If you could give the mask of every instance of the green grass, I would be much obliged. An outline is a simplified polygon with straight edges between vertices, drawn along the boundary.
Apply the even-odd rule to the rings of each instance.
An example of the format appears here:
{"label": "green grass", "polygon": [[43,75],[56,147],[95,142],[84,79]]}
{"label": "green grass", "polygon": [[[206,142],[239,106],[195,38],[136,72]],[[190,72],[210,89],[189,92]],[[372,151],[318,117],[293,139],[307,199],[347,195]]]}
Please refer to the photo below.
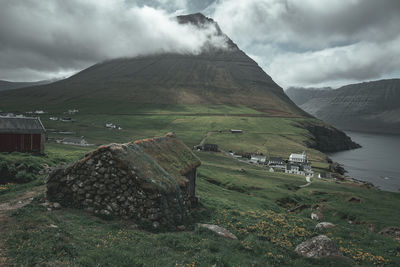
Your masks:
{"label": "green grass", "polygon": [[177,114],[243,114],[262,114],[262,113],[246,106],[238,105],[225,105],[221,104],[207,105],[194,104],[190,105],[180,104],[145,104],[126,102],[122,99],[119,101],[112,100],[88,99],[75,99],[75,100],[57,104],[47,103],[46,105],[33,103],[29,103],[22,108],[19,104],[10,102],[0,104],[0,110],[7,110],[11,112],[26,112],[36,110],[45,110],[45,111],[55,115],[67,115],[64,113],[70,109],[79,108],[80,113],[89,114],[123,115],[146,114],[162,114],[167,115],[172,113]]}
{"label": "green grass", "polygon": [[[2,197],[10,198],[17,194],[27,190],[33,186],[44,182],[43,177],[40,173],[42,171],[47,167],[57,166],[63,164],[67,164],[81,157],[90,150],[90,148],[84,147],[74,147],[50,143],[46,145],[46,150],[44,154],[35,154],[15,152],[11,153],[0,153],[0,171],[1,175],[0,179],[3,185],[0,184],[0,200],[4,200]],[[25,183],[22,185],[17,185],[21,183]],[[5,186],[4,183],[8,183]]]}
{"label": "green grass", "polygon": [[[28,206],[21,209],[12,215],[16,222],[11,232],[2,237],[7,239],[10,259],[17,265],[31,266],[37,264],[47,264],[87,266],[186,266],[251,266],[282,265],[317,266],[346,265],[346,261],[339,259],[311,260],[302,258],[293,252],[295,246],[305,240],[318,234],[314,229],[316,223],[310,219],[310,207],[298,213],[288,213],[287,208],[276,204],[283,198],[289,198],[306,205],[321,204],[325,220],[338,224],[336,228],[321,232],[332,238],[341,249],[359,265],[366,266],[384,262],[395,266],[400,264],[399,250],[400,246],[393,240],[376,233],[384,227],[399,224],[400,214],[394,213],[400,202],[400,196],[397,194],[327,181],[314,180],[311,186],[299,190],[298,186],[305,183],[304,177],[279,173],[269,173],[265,168],[237,162],[219,153],[200,152],[199,155],[203,163],[199,169],[197,191],[202,204],[193,211],[193,222],[186,224],[187,232],[146,232],[135,228],[132,221],[110,220],[103,220],[80,210],[66,209],[50,211],[40,205],[40,197]],[[229,240],[219,237],[208,231],[196,228],[195,222],[214,223],[224,227],[238,236],[239,240]],[[362,203],[350,203],[345,200],[351,196],[356,196],[362,199]],[[353,224],[347,223],[350,217],[354,220]],[[374,227],[373,231],[369,230],[370,224]],[[57,228],[50,227],[53,223]]]}
{"label": "green grass", "polygon": [[[311,136],[307,130],[297,127],[296,124],[304,120],[313,120],[311,119],[289,118],[222,116],[200,116],[172,114],[167,116],[162,114],[152,115],[102,115],[78,114],[73,116],[74,122],[49,121],[49,116],[42,117],[42,121],[47,129],[57,129],[57,131],[69,131],[74,132],[74,137],[84,136],[88,142],[97,145],[115,142],[127,142],[139,139],[163,135],[168,132],[175,132],[187,145],[192,146],[198,144],[206,133],[210,131],[215,132],[208,138],[207,143],[215,143],[225,150],[248,152],[260,152],[268,155],[288,157],[289,153],[307,151],[312,160],[319,161],[325,161],[325,155],[317,150],[307,148],[306,144]],[[124,130],[109,129],[105,128],[105,123],[113,123],[121,126]],[[64,138],[70,136],[56,133],[49,131],[49,138]],[[230,134],[228,129],[243,129],[243,134]]]}
{"label": "green grass", "polygon": [[[400,244],[392,239],[377,233],[386,226],[399,226],[400,215],[397,211],[400,204],[400,194],[385,192],[336,181],[315,179],[309,187],[299,188],[306,183],[305,177],[280,173],[271,173],[265,168],[239,162],[220,153],[198,152],[202,164],[198,169],[197,192],[201,203],[192,213],[192,221],[188,222],[184,232],[149,232],[137,229],[132,221],[101,219],[81,210],[67,209],[49,211],[40,205],[43,200],[41,195],[29,205],[16,211],[12,216],[14,223],[7,232],[0,231],[0,239],[6,241],[8,261],[16,266],[53,265],[66,266],[279,266],[344,266],[350,262],[342,259],[327,259],[315,260],[305,259],[292,252],[297,244],[319,233],[314,230],[316,222],[310,219],[311,207],[316,204],[320,205],[326,221],[337,224],[336,228],[320,232],[330,236],[346,256],[354,260],[353,265],[370,266],[377,264],[400,265]],[[55,113],[42,116],[42,120],[47,129],[53,129],[76,132],[75,136],[85,136],[89,143],[100,144],[115,142],[124,142],[161,135],[173,131],[189,146],[197,145],[207,132],[213,132],[206,142],[218,144],[222,149],[247,152],[260,152],[272,156],[288,157],[291,152],[307,151],[317,171],[326,171],[328,167],[324,153],[305,147],[310,137],[307,131],[295,126],[298,122],[311,119],[260,117],[244,115],[252,113],[248,108],[219,106],[212,107],[204,106],[144,106],[131,109],[123,106],[113,111],[109,105],[97,114],[90,112],[91,104],[87,103],[88,107],[72,106],[53,107]],[[58,165],[76,160],[95,147],[76,147],[48,142],[45,156],[19,154],[3,154],[4,158],[11,161],[23,160],[40,164]],[[0,202],[12,199],[22,192],[43,183],[43,176],[27,184],[13,184],[0,192]],[[221,238],[210,232],[196,227],[196,222],[217,224],[236,234],[240,240],[229,240]],[[53,115],[60,116],[67,108],[79,108],[81,112],[72,116],[76,121],[72,123],[53,122],[47,119]],[[103,126],[108,122],[122,125],[124,131],[110,130]],[[308,207],[297,213],[289,213],[288,209],[303,204]],[[362,198],[362,203],[351,203],[346,201],[351,196]],[[228,134],[230,128],[242,129],[244,134]],[[65,136],[49,132],[49,137],[60,138]],[[117,113],[125,109],[131,112],[123,115]],[[224,113],[243,114],[243,116],[229,116]],[[209,113],[196,117],[194,113]]]}

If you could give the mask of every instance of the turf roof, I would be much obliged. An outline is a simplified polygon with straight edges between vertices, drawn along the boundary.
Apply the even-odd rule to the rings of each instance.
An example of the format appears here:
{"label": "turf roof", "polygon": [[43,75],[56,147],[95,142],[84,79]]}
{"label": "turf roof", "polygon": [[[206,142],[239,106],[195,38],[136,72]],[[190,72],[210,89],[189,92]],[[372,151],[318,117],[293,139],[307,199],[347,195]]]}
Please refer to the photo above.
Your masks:
{"label": "turf roof", "polygon": [[134,172],[139,180],[142,187],[151,190],[161,192],[174,192],[179,191],[178,187],[187,184],[187,179],[183,176],[191,170],[201,164],[200,160],[193,153],[190,149],[173,134],[167,134],[166,136],[146,139],[124,144],[114,144],[104,145],[89,153],[83,158],[68,168],[79,168],[89,160],[98,155],[110,152],[115,162],[117,168],[123,169],[129,173]]}
{"label": "turf roof", "polygon": [[178,179],[189,172],[194,168],[198,167],[201,163],[198,157],[181,141],[173,133],[169,133],[162,137],[157,137],[149,139],[145,139],[136,141],[135,144],[139,145],[143,150],[147,154],[155,160],[169,173],[174,176]]}

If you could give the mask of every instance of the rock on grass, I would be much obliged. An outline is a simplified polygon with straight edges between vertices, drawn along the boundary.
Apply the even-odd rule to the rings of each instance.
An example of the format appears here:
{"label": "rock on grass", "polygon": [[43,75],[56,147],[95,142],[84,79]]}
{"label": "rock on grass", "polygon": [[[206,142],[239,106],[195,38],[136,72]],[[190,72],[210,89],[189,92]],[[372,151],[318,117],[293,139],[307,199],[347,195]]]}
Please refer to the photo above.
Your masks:
{"label": "rock on grass", "polygon": [[319,258],[337,256],[342,256],[341,252],[334,243],[331,239],[324,235],[319,235],[308,240],[300,244],[295,248],[295,252],[302,256],[309,258]]}
{"label": "rock on grass", "polygon": [[210,230],[214,232],[220,236],[225,237],[223,238],[236,239],[234,240],[238,239],[236,236],[224,228],[221,227],[216,225],[206,224],[197,224],[197,226],[201,228],[205,228]]}

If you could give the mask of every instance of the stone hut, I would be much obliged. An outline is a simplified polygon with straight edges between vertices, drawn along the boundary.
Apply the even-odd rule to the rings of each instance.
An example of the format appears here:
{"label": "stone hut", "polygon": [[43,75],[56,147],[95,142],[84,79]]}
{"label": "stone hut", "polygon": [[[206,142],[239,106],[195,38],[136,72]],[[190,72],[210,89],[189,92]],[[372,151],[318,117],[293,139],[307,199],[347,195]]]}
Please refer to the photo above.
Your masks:
{"label": "stone hut", "polygon": [[200,160],[193,153],[190,149],[173,134],[168,134],[163,137],[142,140],[124,144],[113,144],[101,146],[70,166],[53,171],[50,175],[47,184],[47,197],[49,201],[58,202],[64,206],[84,208],[97,214],[129,218],[144,222],[152,223],[155,228],[159,225],[177,225],[182,224],[187,216],[192,203],[196,200],[195,193],[196,169],[200,164]]}

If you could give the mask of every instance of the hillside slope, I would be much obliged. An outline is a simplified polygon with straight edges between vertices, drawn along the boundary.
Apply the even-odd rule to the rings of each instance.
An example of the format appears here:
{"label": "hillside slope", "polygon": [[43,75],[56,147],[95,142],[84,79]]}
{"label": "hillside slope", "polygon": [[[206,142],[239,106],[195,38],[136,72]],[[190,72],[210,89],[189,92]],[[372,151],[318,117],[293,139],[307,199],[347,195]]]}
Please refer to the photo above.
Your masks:
{"label": "hillside slope", "polygon": [[[0,97],[12,103],[16,98],[21,103],[49,103],[72,102],[77,99],[106,99],[132,103],[171,104],[213,104],[242,105],[275,115],[290,116],[308,116],[292,102],[278,85],[249,57],[234,44],[227,36],[228,49],[221,49],[213,47],[206,47],[200,55],[164,54],[115,59],[97,64],[86,69],[69,78],[52,84],[4,92],[1,92]],[[192,23],[196,24],[215,23],[214,21],[200,14],[177,17],[181,23]],[[219,34],[224,35],[216,24]]]}
{"label": "hillside slope", "polygon": [[34,86],[39,85],[49,84],[50,83],[55,81],[53,80],[46,80],[34,82],[13,82],[2,80],[0,80],[0,91],[16,89]]}
{"label": "hillside slope", "polygon": [[305,111],[344,130],[352,130],[369,132],[392,133],[400,133],[400,79],[391,79],[347,85],[335,90],[324,90],[300,88],[292,88],[285,91],[291,99]]}

